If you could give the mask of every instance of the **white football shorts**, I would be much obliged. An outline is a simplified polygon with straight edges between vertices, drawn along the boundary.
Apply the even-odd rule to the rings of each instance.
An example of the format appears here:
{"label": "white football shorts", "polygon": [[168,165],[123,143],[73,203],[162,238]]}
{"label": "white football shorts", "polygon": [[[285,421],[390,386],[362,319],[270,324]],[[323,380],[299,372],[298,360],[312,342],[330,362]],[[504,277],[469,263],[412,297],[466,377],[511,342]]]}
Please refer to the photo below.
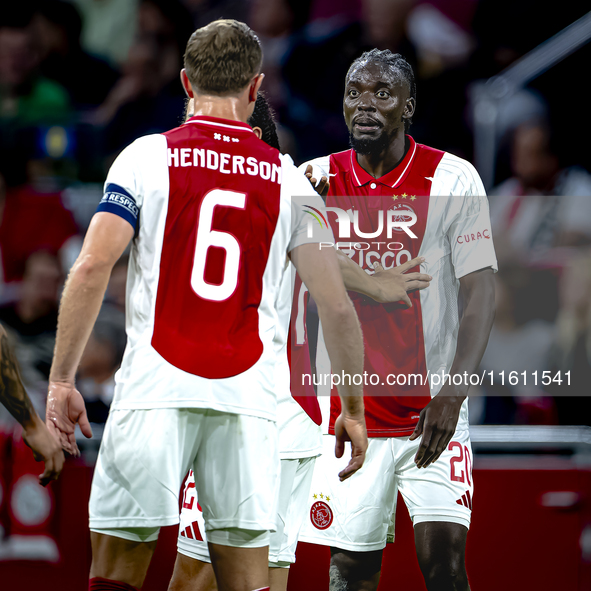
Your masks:
{"label": "white football shorts", "polygon": [[418,469],[413,461],[422,438],[410,442],[408,437],[388,438],[370,438],[364,466],[343,483],[339,481],[338,474],[349,462],[347,451],[340,460],[334,456],[335,436],[324,435],[324,453],[316,462],[308,506],[308,513],[300,537],[301,541],[340,548],[352,551],[370,551],[383,549],[387,542],[393,541],[397,492],[400,491],[414,525],[422,522],[439,521],[458,523],[469,529],[473,494],[471,446],[468,429],[455,432],[453,439],[437,461],[425,468]]}
{"label": "white football shorts", "polygon": [[[207,530],[212,541],[226,545],[255,547],[269,545],[269,532],[275,530],[276,504],[279,482],[279,464],[276,423],[262,418],[203,409],[112,410],[107,422],[93,478],[89,507],[91,530],[132,540],[149,541],[156,539],[160,527],[179,523],[179,496],[183,480],[190,468],[197,474],[197,488]],[[244,537],[242,531],[252,532]]]}
{"label": "white football shorts", "polygon": [[[307,504],[316,457],[310,457],[301,459],[281,459],[279,496],[276,520],[276,531],[271,534],[269,549],[269,567],[274,568],[286,568],[295,561],[295,554],[298,538],[307,510]],[[195,491],[195,479],[191,473],[186,481],[181,514],[178,541],[178,552],[191,558],[205,562],[211,562],[208,549],[201,506]]]}

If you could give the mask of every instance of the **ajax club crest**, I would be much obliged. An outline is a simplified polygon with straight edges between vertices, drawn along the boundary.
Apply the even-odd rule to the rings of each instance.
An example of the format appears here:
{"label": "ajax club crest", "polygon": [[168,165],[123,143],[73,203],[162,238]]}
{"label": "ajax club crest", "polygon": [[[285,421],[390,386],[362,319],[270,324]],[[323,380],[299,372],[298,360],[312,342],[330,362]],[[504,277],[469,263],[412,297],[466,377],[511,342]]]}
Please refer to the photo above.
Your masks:
{"label": "ajax club crest", "polygon": [[317,501],[311,506],[310,513],[310,518],[312,523],[317,529],[324,530],[328,528],[332,524],[333,518],[333,513],[329,505],[323,501]]}
{"label": "ajax club crest", "polygon": [[399,233],[404,232],[403,227],[416,223],[417,216],[411,206],[405,203],[395,203],[388,210],[395,213],[391,214],[393,224],[392,228],[393,232]]}

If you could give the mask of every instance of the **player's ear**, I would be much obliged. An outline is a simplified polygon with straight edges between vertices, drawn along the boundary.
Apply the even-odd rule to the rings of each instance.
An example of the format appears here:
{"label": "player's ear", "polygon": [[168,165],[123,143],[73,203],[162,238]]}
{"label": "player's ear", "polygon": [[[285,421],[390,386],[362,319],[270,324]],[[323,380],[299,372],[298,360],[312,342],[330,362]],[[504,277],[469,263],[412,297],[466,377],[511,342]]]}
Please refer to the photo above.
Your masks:
{"label": "player's ear", "polygon": [[260,127],[256,126],[254,128],[253,126],[253,131],[257,138],[261,139],[262,137],[262,130]]}
{"label": "player's ear", "polygon": [[186,70],[183,68],[180,73],[181,82],[186,94],[189,99],[193,99],[193,90],[190,82],[186,73]]}
{"label": "player's ear", "polygon": [[402,118],[405,119],[409,119],[413,117],[415,110],[416,103],[414,98],[413,97],[409,97],[406,101],[404,112]]}
{"label": "player's ear", "polygon": [[249,91],[249,102],[256,102],[257,94],[260,88],[262,83],[265,76],[262,72],[252,79],[251,85]]}

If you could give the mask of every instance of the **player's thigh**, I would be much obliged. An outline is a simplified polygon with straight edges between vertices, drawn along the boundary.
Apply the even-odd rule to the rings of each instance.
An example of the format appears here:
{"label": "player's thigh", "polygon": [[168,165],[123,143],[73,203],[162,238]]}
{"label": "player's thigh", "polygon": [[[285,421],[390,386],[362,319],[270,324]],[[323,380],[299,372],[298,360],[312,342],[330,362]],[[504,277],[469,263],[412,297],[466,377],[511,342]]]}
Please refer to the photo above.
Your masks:
{"label": "player's thigh", "polygon": [[455,523],[462,526],[467,530],[470,525],[474,488],[472,478],[472,455],[468,429],[456,432],[447,448],[437,460],[426,468],[417,468],[413,460],[420,444],[420,439],[415,441],[398,441],[399,453],[397,459],[397,473],[399,489],[407,507],[414,526],[427,522]]}
{"label": "player's thigh", "polygon": [[247,532],[267,532],[267,541],[264,545],[268,545],[268,532],[275,530],[280,465],[277,447],[277,427],[275,422],[252,416],[208,411],[206,419],[203,439],[194,467],[196,486],[200,505],[202,509],[209,542],[248,547],[257,547],[256,534],[248,535],[241,541],[241,535],[235,531],[221,539],[214,539],[211,532],[222,530],[243,530]]}
{"label": "player's thigh", "polygon": [[394,459],[390,439],[370,438],[364,466],[344,482],[339,482],[338,473],[348,464],[348,446],[343,458],[337,459],[334,454],[335,436],[324,436],[324,445],[323,454],[316,462],[307,508],[307,515],[300,536],[300,540],[311,543],[326,545],[356,552],[368,552],[384,549],[386,542],[386,536],[397,492],[396,485]]}
{"label": "player's thigh", "polygon": [[138,588],[142,587],[156,544],[156,539],[147,540],[153,536],[154,531],[137,529],[131,533],[138,539],[123,538],[119,535],[113,536],[106,533],[91,532],[92,560],[89,578],[98,577],[131,585]]}
{"label": "player's thigh", "polygon": [[307,502],[310,490],[316,457],[296,459],[281,459],[281,467],[279,495],[276,524],[276,531],[271,534],[269,553],[269,567],[274,568],[285,568],[295,561],[295,552],[300,531],[307,512]]}
{"label": "player's thigh", "polygon": [[[189,409],[152,409],[148,410],[115,410],[111,412],[105,430],[93,479],[89,508],[91,530],[109,530],[111,536],[116,529],[158,527],[178,523],[178,491],[198,448],[204,411]],[[131,538],[122,534],[122,538]]]}
{"label": "player's thigh", "polygon": [[420,568],[427,577],[436,577],[444,574],[461,575],[465,570],[465,549],[468,529],[459,523],[449,522],[433,521],[418,523],[414,529],[415,545]]}

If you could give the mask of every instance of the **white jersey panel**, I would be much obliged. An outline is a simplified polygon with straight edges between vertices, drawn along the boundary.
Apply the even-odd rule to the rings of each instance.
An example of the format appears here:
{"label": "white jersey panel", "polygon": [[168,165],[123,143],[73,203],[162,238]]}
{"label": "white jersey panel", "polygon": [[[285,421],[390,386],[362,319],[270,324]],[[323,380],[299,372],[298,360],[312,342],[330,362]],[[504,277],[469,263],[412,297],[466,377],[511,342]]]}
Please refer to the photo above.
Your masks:
{"label": "white jersey panel", "polygon": [[[446,152],[433,177],[426,228],[419,256],[425,257],[426,261],[421,270],[431,275],[433,279],[429,288],[420,292],[423,330],[427,368],[430,374],[444,374],[450,371],[456,351],[460,319],[458,305],[460,278],[477,270],[490,267],[496,272],[497,264],[492,237],[488,202],[483,185],[474,167],[469,163]],[[468,428],[467,399],[462,406],[457,429]],[[431,385],[431,396],[435,396],[441,388],[441,384]]]}

